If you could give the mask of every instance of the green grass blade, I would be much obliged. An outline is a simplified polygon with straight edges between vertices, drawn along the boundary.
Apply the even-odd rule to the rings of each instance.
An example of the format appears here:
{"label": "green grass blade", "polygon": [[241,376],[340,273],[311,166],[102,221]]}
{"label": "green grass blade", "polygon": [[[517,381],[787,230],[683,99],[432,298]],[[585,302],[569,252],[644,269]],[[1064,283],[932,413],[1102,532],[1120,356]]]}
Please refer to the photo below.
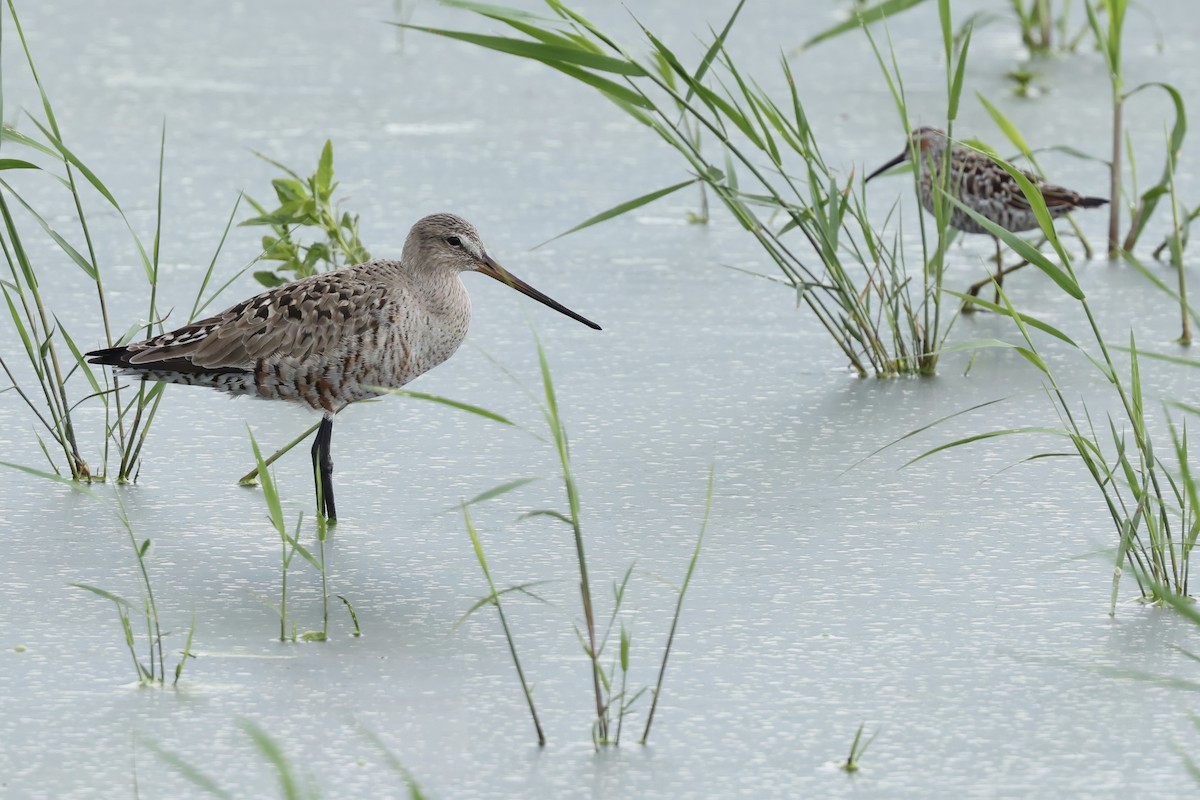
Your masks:
{"label": "green grass blade", "polygon": [[1028,426],[1028,427],[1005,429],[980,433],[945,443],[927,451],[905,463],[902,467],[907,467],[937,453],[976,442],[1004,436],[1023,434],[1050,434],[1058,436],[1068,435],[1064,430],[1037,426]]}
{"label": "green grass blade", "polygon": [[238,725],[252,740],[257,748],[277,770],[280,779],[283,796],[289,800],[300,800],[303,796],[300,786],[279,745],[259,726],[247,719],[238,720]]}
{"label": "green grass blade", "polygon": [[520,427],[507,418],[499,414],[477,406],[435,395],[407,390],[382,387],[367,387],[374,391],[433,402],[451,407],[507,425],[515,427]]}
{"label": "green grass blade", "polygon": [[67,583],[68,586],[84,590],[110,601],[117,605],[130,609],[136,609],[136,606],[124,598],[108,591],[88,584],[78,583]]}
{"label": "green grass blade", "polygon": [[[994,236],[1000,239],[1021,257],[1040,269],[1073,298],[1082,300],[1085,296],[1078,284],[1070,275],[1055,265],[1031,244],[1021,237],[1003,228],[964,204],[953,196],[946,196],[948,201],[962,210]],[[1045,204],[1036,188],[1022,175],[1025,184],[1031,188],[1041,204],[1041,212],[1048,214],[1045,209]],[[1021,174],[1013,170],[1010,174]]]}
{"label": "green grass blade", "polygon": [[589,69],[633,77],[645,77],[647,73],[642,67],[630,61],[600,54],[581,48],[574,48],[507,37],[485,35],[399,23],[390,23],[398,27],[436,35],[471,44],[495,51],[542,62],[547,64],[566,63]]}
{"label": "green grass blade", "polygon": [[576,232],[624,214],[699,182],[700,178],[694,178],[665,188],[654,191],[617,205],[598,214],[538,245],[533,250]]}
{"label": "green grass blade", "polygon": [[947,117],[948,121],[952,122],[957,119],[958,112],[966,68],[966,63],[972,35],[973,27],[968,27],[959,55],[958,61],[954,71],[950,90]]}
{"label": "green grass blade", "polygon": [[873,23],[912,8],[925,0],[885,0],[876,5],[860,11],[856,11],[850,18],[827,29],[806,40],[799,49],[807,49],[819,43],[847,32]]}
{"label": "green grass blade", "polygon": [[446,510],[459,510],[464,506],[469,507],[498,497],[535,481],[540,480],[538,477],[525,477],[501,484],[481,493],[470,499],[463,502],[458,505],[450,507]]}
{"label": "green grass blade", "polygon": [[258,468],[258,475],[271,522],[281,536],[287,537],[286,525],[280,500],[274,481],[267,467],[252,430],[247,425],[253,452]]}

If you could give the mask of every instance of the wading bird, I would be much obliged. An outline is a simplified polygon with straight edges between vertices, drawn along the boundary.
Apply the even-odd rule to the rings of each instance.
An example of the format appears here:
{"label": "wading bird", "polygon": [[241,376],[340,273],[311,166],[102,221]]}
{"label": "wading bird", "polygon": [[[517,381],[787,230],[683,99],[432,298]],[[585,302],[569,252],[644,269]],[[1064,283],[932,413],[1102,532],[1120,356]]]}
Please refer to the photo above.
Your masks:
{"label": "wading bird", "polygon": [[[902,153],[867,176],[866,182],[900,163],[913,159],[915,153],[919,154],[916,160],[920,175],[919,190],[921,205],[933,213],[933,181],[941,182],[941,171],[949,148],[949,191],[960,202],[1001,227],[1014,233],[1039,228],[1039,222],[1016,180],[986,154],[963,145],[953,144],[942,130],[930,127],[914,129],[908,144]],[[1056,219],[1078,208],[1091,208],[1108,204],[1108,199],[1083,196],[1074,191],[1048,183],[1035,174],[1020,170],[1041,191],[1051,216]],[[960,208],[951,206],[949,226],[965,233],[992,234]],[[999,288],[1005,275],[1023,266],[1026,262],[1007,268],[1002,267],[999,241],[995,236],[997,272],[992,276],[971,286],[969,292],[972,297],[994,280]]]}
{"label": "wading bird", "polygon": [[146,380],[212,387],[226,393],[302,403],[324,414],[312,448],[319,513],[336,522],[330,447],[334,415],[353,402],[380,395],[379,388],[398,388],[451,357],[465,338],[471,314],[471,302],[459,274],[469,271],[481,272],[598,331],[600,326],[574,312],[507,272],[488,255],[475,228],[463,218],[444,213],[424,217],[410,229],[399,260],[378,260],[309,277],[271,289],[215,315],[150,339],[86,354],[90,363],[111,366],[118,372]]}

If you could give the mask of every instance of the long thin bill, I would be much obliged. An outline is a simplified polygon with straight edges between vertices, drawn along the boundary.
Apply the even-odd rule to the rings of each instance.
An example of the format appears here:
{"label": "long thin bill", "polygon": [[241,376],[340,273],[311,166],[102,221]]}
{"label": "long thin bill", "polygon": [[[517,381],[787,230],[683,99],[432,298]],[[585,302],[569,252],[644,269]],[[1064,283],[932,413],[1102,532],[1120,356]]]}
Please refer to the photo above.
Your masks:
{"label": "long thin bill", "polygon": [[866,177],[864,182],[868,182],[873,178],[904,161],[908,159],[908,151],[906,150],[898,156],[889,161]]}
{"label": "long thin bill", "polygon": [[478,271],[495,279],[528,296],[563,314],[576,320],[596,330],[602,330],[601,326],[576,313],[523,281],[510,273],[485,254],[482,264],[478,267]]}

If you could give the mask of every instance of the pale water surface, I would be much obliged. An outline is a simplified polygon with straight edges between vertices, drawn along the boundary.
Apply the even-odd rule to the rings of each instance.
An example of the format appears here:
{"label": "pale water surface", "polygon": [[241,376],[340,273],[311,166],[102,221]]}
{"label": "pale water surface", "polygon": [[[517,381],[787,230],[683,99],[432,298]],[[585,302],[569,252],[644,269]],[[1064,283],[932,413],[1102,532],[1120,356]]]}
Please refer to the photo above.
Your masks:
{"label": "pale water surface", "polygon": [[[523,510],[564,506],[552,447],[522,432],[433,404],[391,398],[342,415],[333,442],[342,518],[328,548],[331,590],[354,602],[365,634],[356,639],[337,600],[327,644],[280,644],[276,617],[258,598],[278,598],[279,545],[259,493],[234,484],[252,462],[246,424],[267,448],[289,440],[313,420],[301,410],[172,387],[146,448],[141,481],[121,492],[138,535],[154,540],[148,561],[174,665],[194,613],[196,655],[177,690],[138,689],[111,605],[66,584],[88,582],[136,598],[135,564],[120,525],[95,500],[17,472],[5,472],[0,536],[0,794],[16,798],[200,797],[150,746],[171,751],[241,797],[275,796],[278,776],[235,722],[254,720],[326,797],[402,797],[405,789],[358,727],[376,732],[431,797],[1178,797],[1197,788],[1177,751],[1196,752],[1195,696],[1165,679],[1196,679],[1197,630],[1174,614],[1136,604],[1127,585],[1115,617],[1108,616],[1113,531],[1097,491],[1075,459],[1021,460],[1065,447],[1053,439],[1007,438],[900,466],[937,443],[993,428],[1058,424],[1032,367],[1007,350],[948,356],[936,380],[857,380],[789,290],[724,268],[772,269],[725,214],[707,226],[687,226],[688,193],[532,252],[528,249],[607,206],[683,179],[681,164],[648,133],[586,89],[542,67],[383,24],[393,19],[494,31],[472,16],[426,3],[353,2],[21,3],[26,31],[68,142],[124,202],[147,241],[152,235],[159,126],[168,125],[161,303],[182,320],[240,188],[265,201],[274,172],[252,149],[309,171],[325,138],[334,140],[343,194],[374,254],[395,254],[416,217],[443,208],[473,219],[501,263],[606,328],[595,333],[481,278],[466,277],[477,308],[467,347],[412,388],[486,406],[543,435],[540,411],[489,359],[540,391],[532,325],[546,346],[571,438],[600,613],[612,607],[609,585],[636,561],[626,601],[633,633],[631,685],[652,684],[680,583],[700,525],[709,464],[717,474],[709,535],[688,597],[649,747],[638,747],[644,699],[621,747],[592,752],[590,677],[571,625],[579,618],[574,547],[567,530],[547,519],[516,521]],[[959,132],[1003,142],[972,92],[999,102],[1035,145],[1065,144],[1104,155],[1108,89],[1100,56],[1087,51],[1040,65],[1041,100],[1014,99],[1003,77],[1021,52],[1013,25],[1001,20],[977,32]],[[793,59],[804,101],[833,164],[863,170],[895,154],[904,141],[885,86],[863,37],[851,34]],[[547,476],[473,512],[500,586],[541,579],[544,604],[514,598],[508,610],[550,741],[539,751],[497,621],[490,612],[453,626],[486,590],[456,503],[522,476]],[[1112,338],[1171,352],[1177,312],[1133,269],[1098,261],[1081,265],[1081,280]],[[1196,107],[1195,52],[1200,20],[1179,0],[1131,15],[1127,81],[1170,80]],[[749,2],[729,44],[745,69],[779,89],[778,54],[839,17],[845,3]],[[917,121],[936,122],[945,99],[935,12],[930,3],[890,26]],[[118,331],[144,314],[143,276],[119,221],[99,202],[93,211]],[[82,346],[101,343],[92,295],[71,264],[26,226],[57,310]],[[694,53],[692,35],[722,24],[732,3],[631,3],[648,26]],[[1009,280],[1015,304],[1082,337],[1078,310],[1031,270]],[[1073,397],[1087,400],[1099,423],[1111,401],[1085,359],[1049,341],[1045,352]],[[40,465],[31,418],[13,392],[0,394],[0,444],[5,460]],[[1143,174],[1157,176],[1166,102],[1147,94],[1130,111]],[[303,510],[311,541],[311,479],[305,446],[275,470],[292,521]],[[6,28],[4,118],[31,130],[18,108],[41,109]],[[290,579],[291,611],[302,631],[321,624],[318,576],[297,558]],[[1047,172],[1090,195],[1107,192],[1104,166],[1047,153]],[[1149,394],[1196,402],[1195,372],[1145,363]],[[991,244],[973,239],[953,251],[952,286],[976,280]],[[229,276],[257,253],[259,229],[235,229],[217,267]],[[912,438],[844,472],[876,449],[942,416],[997,397],[1008,400]],[[1005,321],[984,315],[958,321],[951,340],[1017,337]],[[837,769],[860,722],[880,734],[854,777]],[[897,196],[913,211],[906,180],[871,183],[881,219]],[[586,13],[633,36],[627,12],[616,3],[586,2]],[[1197,199],[1194,142],[1180,163],[1180,195]],[[72,208],[58,205],[49,216],[71,234]],[[1098,243],[1104,215],[1078,215]],[[229,303],[256,290],[247,277],[224,296]],[[5,324],[0,345],[16,361],[19,345]],[[62,197],[29,180],[30,199]],[[984,4],[954,3],[959,18]]]}

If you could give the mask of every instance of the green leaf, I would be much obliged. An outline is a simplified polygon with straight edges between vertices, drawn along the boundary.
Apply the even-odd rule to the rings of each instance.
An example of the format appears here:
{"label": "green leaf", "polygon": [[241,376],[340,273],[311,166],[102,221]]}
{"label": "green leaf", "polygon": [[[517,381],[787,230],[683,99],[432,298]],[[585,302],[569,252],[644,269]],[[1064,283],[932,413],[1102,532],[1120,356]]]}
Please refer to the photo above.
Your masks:
{"label": "green leaf", "polygon": [[[966,213],[990,233],[1000,239],[1020,256],[1044,272],[1067,293],[1076,299],[1084,299],[1085,295],[1074,279],[1050,261],[1028,241],[994,223],[952,196],[946,196],[948,201]],[[1024,183],[1031,187],[1035,196],[1040,201],[1043,213],[1047,213],[1039,191],[1025,178]],[[1011,173],[1015,176],[1020,174],[1010,167]]]}
{"label": "green leaf", "polygon": [[[692,78],[693,83],[698,83],[702,80],[718,53],[722,51],[726,39],[733,25],[745,4],[745,0],[739,1],[720,33],[716,35],[713,42],[705,54]],[[690,88],[687,95],[688,100],[693,95]]]}
{"label": "green leaf", "polygon": [[821,42],[851,30],[855,30],[911,8],[923,2],[923,0],[885,0],[870,8],[855,12],[852,17],[827,29],[808,39],[801,45],[800,49],[807,49]]}
{"label": "green leaf", "polygon": [[518,520],[523,520],[538,517],[548,517],[554,519],[563,523],[570,527],[574,524],[572,520],[564,514],[555,510],[545,509],[540,509],[527,512],[520,516]]}
{"label": "green leaf", "polygon": [[586,70],[570,64],[560,63],[549,63],[548,66],[578,81],[598,89],[640,121],[646,124],[647,120],[635,113],[635,109],[653,110],[655,107],[653,102],[634,90]]}
{"label": "green leaf", "polygon": [[1042,427],[1031,426],[1027,427],[998,430],[973,435],[940,445],[923,453],[907,462],[903,466],[908,467],[936,453],[976,442],[1009,435],[1042,433],[1062,436],[1066,435],[1065,430]]}
{"label": "green leaf", "polygon": [[973,26],[968,27],[960,52],[957,65],[953,74],[953,80],[950,88],[947,119],[952,122],[957,118],[959,105],[966,68],[966,63],[973,30]]}
{"label": "green leaf", "polygon": [[408,390],[383,387],[366,387],[374,391],[433,402],[445,405],[507,425],[518,427],[514,422],[499,414],[477,406],[430,394]]}
{"label": "green leaf", "polygon": [[0,158],[0,170],[21,169],[27,169],[42,170],[40,166],[24,160],[8,158]]}
{"label": "green leaf", "polygon": [[458,505],[450,507],[446,510],[458,510],[464,506],[472,506],[495,498],[540,479],[536,477],[525,477],[501,484],[481,493],[470,499]]}
{"label": "green leaf", "polygon": [[[1051,335],[1069,345],[1078,348],[1078,344],[1064,333],[1050,324],[1028,314],[1017,312],[1014,317],[1026,324]],[[944,292],[960,299],[985,308],[993,312],[1007,316],[1013,316],[1005,306],[999,305],[975,296],[970,296],[964,293],[943,289]]]}
{"label": "green leaf", "polygon": [[265,462],[252,430],[247,426],[253,452],[258,468],[258,476],[260,480],[264,497],[272,524],[282,537],[289,538],[286,529],[281,503],[276,487]]}
{"label": "green leaf", "polygon": [[598,214],[538,245],[534,249],[578,231],[624,214],[699,182],[699,178],[695,178],[661,189],[654,191],[617,205]]}
{"label": "green leaf", "polygon": [[238,721],[238,725],[252,740],[260,752],[275,766],[280,778],[283,797],[290,798],[302,798],[301,786],[292,771],[277,743],[267,735],[265,731],[249,720],[243,719]]}
{"label": "green leaf", "polygon": [[1169,84],[1161,82],[1143,83],[1125,95],[1125,100],[1148,88],[1160,88],[1168,94],[1174,106],[1175,120],[1168,138],[1166,162],[1161,180],[1142,194],[1134,218],[1134,222],[1124,241],[1122,248],[1127,251],[1132,251],[1161,198],[1168,193],[1173,173],[1187,130],[1187,120],[1184,102],[1178,90]]}
{"label": "green leaf", "polygon": [[287,280],[270,271],[257,271],[252,274],[256,280],[265,287],[272,288],[286,284]]}
{"label": "green leaf", "polygon": [[1029,145],[1017,127],[1001,112],[985,98],[982,94],[977,91],[976,96],[993,120],[1013,145],[1027,158],[1031,158],[1032,154]]}
{"label": "green leaf", "polygon": [[84,590],[108,600],[121,607],[132,609],[136,608],[131,602],[118,595],[88,584],[78,583],[69,583],[68,586]]}
{"label": "green leaf", "polygon": [[573,64],[581,67],[633,77],[645,77],[647,73],[642,67],[627,60],[610,57],[581,48],[574,48],[507,37],[492,36],[412,25],[405,23],[391,23],[397,27],[424,32],[476,45],[488,49],[542,62],[552,66],[559,63]]}
{"label": "green leaf", "polygon": [[333,171],[333,148],[331,140],[327,139],[322,150],[319,160],[317,171],[314,178],[315,188],[326,197],[331,190],[330,186],[332,181]]}

